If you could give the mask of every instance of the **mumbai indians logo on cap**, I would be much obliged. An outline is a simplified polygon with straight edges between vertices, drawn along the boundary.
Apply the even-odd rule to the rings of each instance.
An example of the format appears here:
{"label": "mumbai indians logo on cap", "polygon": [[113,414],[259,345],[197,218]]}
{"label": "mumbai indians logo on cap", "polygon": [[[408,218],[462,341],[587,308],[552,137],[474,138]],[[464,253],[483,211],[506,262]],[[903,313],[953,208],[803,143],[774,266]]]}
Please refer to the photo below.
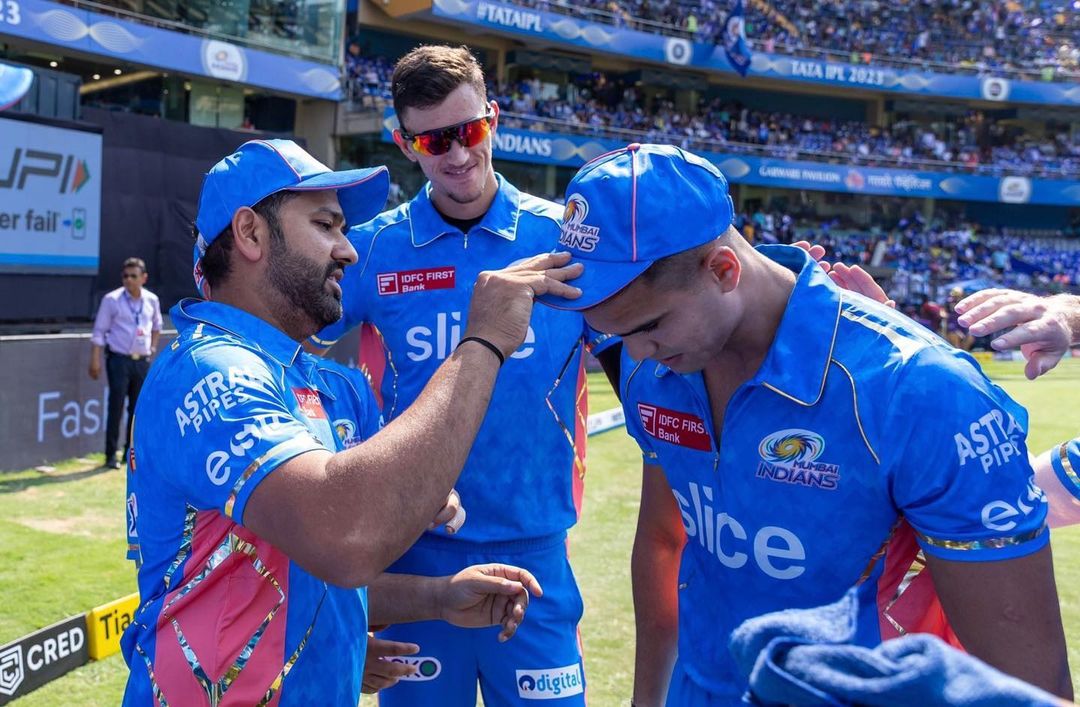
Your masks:
{"label": "mumbai indians logo on cap", "polygon": [[808,462],[816,460],[824,450],[824,439],[816,433],[802,429],[787,429],[770,434],[762,440],[759,446],[759,453],[763,460],[774,462],[788,462],[801,461]]}
{"label": "mumbai indians logo on cap", "polygon": [[575,193],[567,198],[563,216],[563,224],[559,240],[560,245],[585,252],[593,252],[599,240],[599,227],[589,226],[583,223],[589,212],[589,204],[581,194]]}

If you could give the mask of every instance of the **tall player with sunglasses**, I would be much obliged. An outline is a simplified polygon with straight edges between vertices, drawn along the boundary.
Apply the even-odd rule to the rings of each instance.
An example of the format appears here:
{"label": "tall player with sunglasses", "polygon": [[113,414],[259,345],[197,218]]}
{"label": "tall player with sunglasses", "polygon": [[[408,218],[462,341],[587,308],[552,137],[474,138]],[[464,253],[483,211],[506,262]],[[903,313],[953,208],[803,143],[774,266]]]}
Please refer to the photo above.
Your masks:
{"label": "tall player with sunglasses", "polygon": [[[583,605],[567,558],[566,531],[577,521],[584,472],[585,404],[584,348],[591,347],[617,381],[618,343],[587,330],[582,315],[537,307],[523,346],[506,359],[486,417],[456,487],[470,518],[453,536],[432,529],[388,571],[439,576],[478,562],[507,562],[529,569],[546,589],[511,643],[498,644],[496,630],[459,630],[434,622],[392,626],[380,638],[420,645],[414,664],[427,667],[379,694],[381,705],[432,705],[473,707],[479,682],[486,706],[530,704],[532,699],[554,699],[559,704],[585,704],[584,676],[577,628]],[[389,421],[411,404],[438,366],[460,343],[473,282],[479,273],[557,248],[562,207],[519,191],[492,168],[492,135],[498,124],[499,105],[487,99],[482,70],[466,47],[427,46],[414,50],[399,61],[392,77],[392,93],[400,127],[393,137],[406,158],[418,164],[429,181],[412,200],[349,232],[361,260],[342,280],[344,317],[310,341],[324,350],[354,325],[365,324],[365,358]]]}

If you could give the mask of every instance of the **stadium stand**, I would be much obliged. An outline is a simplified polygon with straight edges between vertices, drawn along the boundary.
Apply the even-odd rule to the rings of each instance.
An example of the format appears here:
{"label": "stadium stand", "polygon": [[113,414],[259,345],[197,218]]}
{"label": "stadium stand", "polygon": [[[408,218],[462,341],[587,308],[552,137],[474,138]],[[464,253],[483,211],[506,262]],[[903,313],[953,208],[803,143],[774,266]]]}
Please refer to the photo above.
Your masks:
{"label": "stadium stand", "polygon": [[[774,2],[759,1],[748,3],[747,32],[756,50],[833,59],[863,64],[914,65],[949,72],[1000,73],[1049,80],[1076,78],[1080,58],[1080,2],[1033,0],[996,0],[990,3],[965,0],[891,3],[880,0],[845,2],[778,0]],[[727,6],[710,0],[695,2],[664,0],[522,0],[519,4],[544,10],[577,15],[582,12],[592,21],[705,42],[717,42]]]}
{"label": "stadium stand", "polygon": [[[1008,173],[1051,178],[1075,178],[1080,176],[1080,136],[1071,135],[1067,127],[1048,123],[1042,137],[988,118],[980,111],[968,109],[960,120],[900,121],[885,129],[862,122],[756,110],[720,97],[703,97],[693,114],[677,109],[671,99],[646,101],[635,81],[599,72],[570,76],[555,98],[546,96],[537,77],[510,82],[489,81],[489,94],[503,109],[502,125],[538,131],[593,135],[631,141],[672,143],[691,149],[872,166],[892,166],[996,175]],[[380,108],[390,102],[389,82],[393,62],[385,57],[361,56],[359,43],[351,41],[345,55],[352,104],[359,108]]]}

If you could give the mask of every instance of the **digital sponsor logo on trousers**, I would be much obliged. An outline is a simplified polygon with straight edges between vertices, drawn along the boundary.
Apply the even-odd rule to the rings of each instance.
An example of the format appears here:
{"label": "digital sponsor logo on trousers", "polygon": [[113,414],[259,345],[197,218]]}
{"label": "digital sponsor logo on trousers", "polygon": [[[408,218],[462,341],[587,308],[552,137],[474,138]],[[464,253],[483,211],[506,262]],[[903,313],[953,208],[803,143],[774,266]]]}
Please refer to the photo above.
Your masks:
{"label": "digital sponsor logo on trousers", "polygon": [[523,699],[538,700],[555,699],[584,693],[584,682],[582,676],[580,663],[564,667],[536,670],[516,670],[516,675],[519,697]]}

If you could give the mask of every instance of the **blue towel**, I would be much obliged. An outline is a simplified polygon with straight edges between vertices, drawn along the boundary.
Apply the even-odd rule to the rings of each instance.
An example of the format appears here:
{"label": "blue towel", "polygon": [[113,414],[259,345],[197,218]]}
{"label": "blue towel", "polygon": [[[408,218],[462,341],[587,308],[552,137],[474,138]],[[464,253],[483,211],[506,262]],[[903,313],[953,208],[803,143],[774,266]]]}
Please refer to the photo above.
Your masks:
{"label": "blue towel", "polygon": [[730,648],[743,674],[748,676],[750,687],[747,702],[760,705],[861,705],[995,707],[1062,704],[1057,698],[1035,687],[1004,674],[928,634],[912,634],[869,648],[849,643],[854,636],[860,597],[855,587],[836,603],[812,609],[779,611],[745,621],[732,635]]}

